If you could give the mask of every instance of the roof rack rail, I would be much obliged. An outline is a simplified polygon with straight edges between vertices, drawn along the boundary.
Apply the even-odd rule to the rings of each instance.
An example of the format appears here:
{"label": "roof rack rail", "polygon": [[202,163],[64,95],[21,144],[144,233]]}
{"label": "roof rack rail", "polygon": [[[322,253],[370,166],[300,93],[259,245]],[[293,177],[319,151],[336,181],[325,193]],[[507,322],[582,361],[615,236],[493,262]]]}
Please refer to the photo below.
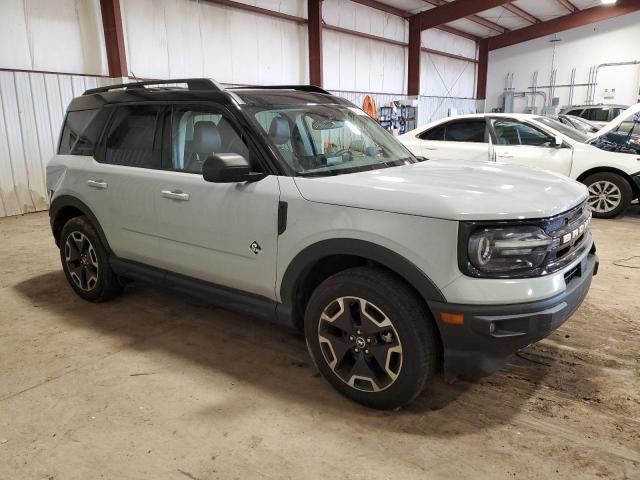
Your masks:
{"label": "roof rack rail", "polygon": [[153,80],[118,84],[95,88],[89,89],[84,92],[83,95],[106,92],[111,90],[124,88],[125,89],[134,89],[145,88],[145,86],[158,85],[163,85],[179,83],[186,83],[189,90],[211,90],[221,92],[225,90],[219,83],[212,79],[208,78],[185,78],[183,79]]}
{"label": "roof rack rail", "polygon": [[275,85],[259,86],[246,86],[232,87],[230,88],[237,89],[286,89],[303,91],[319,93],[326,94],[331,94],[330,92],[320,87],[313,85]]}

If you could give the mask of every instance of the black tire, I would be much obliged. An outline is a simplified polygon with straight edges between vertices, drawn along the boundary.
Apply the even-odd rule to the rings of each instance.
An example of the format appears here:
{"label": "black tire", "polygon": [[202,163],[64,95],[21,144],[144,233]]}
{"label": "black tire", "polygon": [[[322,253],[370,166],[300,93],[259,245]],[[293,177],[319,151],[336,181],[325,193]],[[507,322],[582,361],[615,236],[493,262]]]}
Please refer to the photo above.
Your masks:
{"label": "black tire", "polygon": [[[613,218],[621,214],[627,207],[633,199],[633,191],[631,186],[625,178],[618,174],[610,172],[601,172],[588,176],[583,182],[589,190],[589,204],[592,209],[592,213],[594,217],[608,219]],[[614,207],[605,199],[606,195],[604,191],[601,195],[597,194],[602,191],[601,185],[613,184],[617,190],[612,192],[616,195],[608,197],[615,200],[619,198],[619,203],[615,207],[607,211],[607,207]]]}
{"label": "black tire", "polygon": [[[108,253],[91,222],[84,215],[70,219],[63,227],[60,236],[60,256],[65,276],[76,294],[87,301],[96,302],[102,302],[112,299],[122,291],[122,286],[117,276],[110,267]],[[87,244],[84,239],[88,240],[90,246],[83,253],[80,249]],[[72,250],[72,246],[76,246],[76,250]],[[90,277],[90,281],[86,280]]]}
{"label": "black tire", "polygon": [[[323,281],[312,294],[306,309],[304,326],[307,345],[312,359],[322,374],[337,390],[350,399],[369,407],[386,410],[399,408],[413,401],[422,391],[436,371],[439,348],[438,336],[434,322],[425,305],[413,290],[393,273],[379,269],[355,267],[336,274]],[[369,318],[373,315],[383,324],[387,323],[384,316],[391,321],[392,328],[383,333],[377,333],[370,337],[367,331],[357,329],[358,320],[354,320],[353,335],[336,327],[333,322],[342,327],[349,324],[350,320],[343,320],[343,314],[334,312],[346,312],[349,301],[355,311],[349,318],[362,317],[360,299],[364,299]],[[353,371],[357,370],[358,366],[366,364],[379,375],[370,375],[371,381],[354,380]],[[358,339],[370,343],[356,353]],[[320,319],[324,311],[331,313],[332,322]],[[340,348],[346,353],[338,363],[336,353]],[[384,369],[380,369],[381,363],[376,358],[386,358]],[[391,351],[390,347],[401,348],[400,353]],[[367,325],[377,326],[365,318]],[[381,349],[375,351],[371,345]],[[397,376],[393,380],[390,372]],[[338,342],[335,349],[332,342]]]}

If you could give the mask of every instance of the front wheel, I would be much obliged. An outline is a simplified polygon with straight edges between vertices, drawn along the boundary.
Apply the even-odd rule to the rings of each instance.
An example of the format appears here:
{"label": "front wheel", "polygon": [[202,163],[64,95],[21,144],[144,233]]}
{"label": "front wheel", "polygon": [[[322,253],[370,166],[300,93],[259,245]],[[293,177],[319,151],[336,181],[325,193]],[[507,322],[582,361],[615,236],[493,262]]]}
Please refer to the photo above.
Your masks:
{"label": "front wheel", "polygon": [[434,323],[420,298],[400,279],[393,274],[382,270],[358,267],[341,272],[322,282],[312,294],[305,313],[305,334],[309,351],[313,360],[324,377],[339,391],[347,397],[366,406],[382,409],[394,409],[407,404],[418,396],[435,372],[439,346]]}
{"label": "front wheel", "polygon": [[619,215],[629,204],[633,197],[633,192],[630,184],[625,178],[615,173],[607,172],[601,172],[589,176],[583,182],[587,186],[589,193],[588,203],[595,218],[613,218]]}

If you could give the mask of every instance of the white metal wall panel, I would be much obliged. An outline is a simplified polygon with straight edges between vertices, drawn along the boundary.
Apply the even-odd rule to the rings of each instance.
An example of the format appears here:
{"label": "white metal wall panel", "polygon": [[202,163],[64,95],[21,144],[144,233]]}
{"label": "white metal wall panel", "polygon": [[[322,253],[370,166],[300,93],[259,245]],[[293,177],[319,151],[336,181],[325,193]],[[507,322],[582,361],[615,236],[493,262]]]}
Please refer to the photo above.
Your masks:
{"label": "white metal wall panel", "polygon": [[[124,0],[122,4],[124,21],[125,36],[130,72],[141,78],[163,78],[197,76],[213,77],[222,82],[241,84],[270,83],[305,83],[308,77],[306,38],[306,29],[304,25],[263,15],[201,1],[173,0]],[[272,2],[243,2],[265,8],[270,7],[282,12],[299,16],[306,13],[300,1]]]}
{"label": "white metal wall panel", "polygon": [[422,32],[421,37],[421,46],[469,58],[477,59],[477,47],[475,41],[456,35],[436,29],[429,29]]}
{"label": "white metal wall panel", "polygon": [[449,110],[454,109],[459,114],[472,114],[478,112],[477,100],[470,98],[433,97],[419,96],[418,115],[418,127],[451,115]]}
{"label": "white metal wall panel", "polygon": [[108,70],[99,0],[3,0],[0,18],[0,68],[67,72],[71,73],[106,74]]}
{"label": "white metal wall panel", "polygon": [[57,142],[67,106],[73,97],[79,95],[88,88],[114,83],[113,79],[81,76],[0,71],[0,216],[16,215],[46,209],[48,205],[48,201],[45,182],[45,172],[46,164],[57,148]]}
{"label": "white metal wall panel", "polygon": [[384,93],[388,92],[398,94],[406,91],[406,48],[338,32],[326,30],[323,33],[323,66],[325,87],[329,89],[365,91]]}
{"label": "white metal wall panel", "polygon": [[394,40],[404,42],[408,42],[408,22],[402,18],[368,7],[353,2],[349,0],[325,0],[323,3],[323,19],[327,24],[364,33],[375,35]]}
{"label": "white metal wall panel", "polygon": [[240,3],[250,5],[287,14],[300,17],[307,18],[307,0],[234,0]]}
{"label": "white metal wall panel", "polygon": [[421,52],[421,64],[420,91],[422,95],[433,96],[475,98],[476,64],[467,61],[454,59],[424,52]]}
{"label": "white metal wall panel", "polygon": [[[514,88],[518,91],[528,91],[531,86],[534,72],[538,72],[538,85],[549,85],[552,66],[557,70],[556,84],[570,84],[572,68],[576,69],[576,83],[585,83],[589,81],[589,67],[604,63],[640,60],[640,54],[637,48],[630,47],[637,45],[640,35],[640,13],[634,13],[532,40],[490,52],[489,61],[487,89],[487,109],[502,106],[502,96],[505,86],[505,78],[508,73],[514,73]],[[604,68],[599,73],[595,102],[629,104],[636,103],[640,86],[640,65],[622,67]],[[573,104],[582,104],[587,100],[587,87],[576,87],[573,98]],[[569,88],[559,86],[555,91],[562,107],[569,102]],[[524,111],[528,102],[522,98],[517,98],[515,107],[518,112]],[[616,89],[614,98],[604,99],[604,89]],[[538,97],[536,104],[539,112],[543,108],[542,98]],[[543,89],[548,95],[549,89]]]}

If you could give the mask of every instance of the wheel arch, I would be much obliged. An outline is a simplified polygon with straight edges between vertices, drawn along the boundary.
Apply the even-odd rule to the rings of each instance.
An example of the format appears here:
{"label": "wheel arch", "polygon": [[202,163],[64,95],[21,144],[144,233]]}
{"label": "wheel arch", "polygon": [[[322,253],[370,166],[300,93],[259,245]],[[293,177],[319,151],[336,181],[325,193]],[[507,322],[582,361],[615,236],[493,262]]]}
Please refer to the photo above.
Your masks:
{"label": "wheel arch", "polygon": [[331,275],[356,266],[370,266],[376,268],[383,268],[395,274],[410,286],[423,301],[429,312],[428,301],[446,302],[446,300],[441,291],[427,275],[411,262],[399,254],[385,247],[369,242],[356,239],[342,238],[321,241],[305,248],[294,257],[284,273],[279,291],[282,302],[279,316],[289,317],[284,321],[300,329],[303,325],[304,308],[315,287]]}
{"label": "wheel arch", "polygon": [[49,211],[51,227],[56,245],[60,246],[60,235],[65,223],[71,219],[80,216],[85,216],[91,223],[98,233],[99,237],[109,254],[113,253],[110,247],[103,230],[99,222],[89,207],[83,202],[77,198],[69,195],[64,195],[54,199],[51,204]]}
{"label": "wheel arch", "polygon": [[601,173],[611,173],[616,174],[622,177],[627,181],[631,188],[633,192],[635,198],[640,198],[640,187],[633,180],[631,175],[615,167],[607,166],[599,166],[587,170],[582,173],[575,179],[583,184],[585,179],[594,174]]}

